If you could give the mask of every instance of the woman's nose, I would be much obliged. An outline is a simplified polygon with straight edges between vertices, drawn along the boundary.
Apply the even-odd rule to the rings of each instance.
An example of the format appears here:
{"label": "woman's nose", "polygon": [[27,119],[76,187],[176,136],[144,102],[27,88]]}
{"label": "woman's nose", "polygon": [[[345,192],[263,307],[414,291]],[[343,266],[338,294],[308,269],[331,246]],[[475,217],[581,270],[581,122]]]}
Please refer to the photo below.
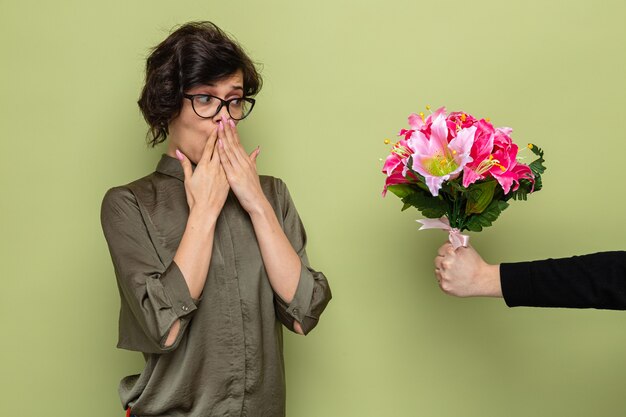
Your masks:
{"label": "woman's nose", "polygon": [[227,105],[223,105],[219,111],[214,117],[214,120],[217,124],[217,122],[222,121],[224,122],[230,119],[230,115],[228,111]]}

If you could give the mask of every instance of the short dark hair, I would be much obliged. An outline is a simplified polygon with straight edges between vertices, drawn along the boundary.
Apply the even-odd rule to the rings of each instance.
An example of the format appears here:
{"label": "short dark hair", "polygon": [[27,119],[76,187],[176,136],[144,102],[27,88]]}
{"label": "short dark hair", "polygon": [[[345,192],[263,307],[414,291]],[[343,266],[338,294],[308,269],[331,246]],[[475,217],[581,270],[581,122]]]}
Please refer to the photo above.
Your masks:
{"label": "short dark hair", "polygon": [[228,77],[239,70],[243,72],[244,96],[253,96],[261,90],[262,79],[255,65],[239,44],[211,22],[203,21],[201,22],[189,22],[177,28],[162,42],[153,49],[147,59],[145,84],[138,102],[139,107],[149,127],[147,138],[149,144],[153,147],[167,139],[169,121],[178,115],[181,109],[184,92],[198,85],[212,83]]}

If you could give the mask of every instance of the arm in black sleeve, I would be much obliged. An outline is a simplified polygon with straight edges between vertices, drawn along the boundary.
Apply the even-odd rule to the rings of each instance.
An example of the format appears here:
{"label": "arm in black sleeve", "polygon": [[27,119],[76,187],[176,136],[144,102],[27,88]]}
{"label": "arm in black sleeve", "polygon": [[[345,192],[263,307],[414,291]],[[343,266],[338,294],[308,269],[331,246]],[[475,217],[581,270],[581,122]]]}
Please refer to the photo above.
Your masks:
{"label": "arm in black sleeve", "polygon": [[501,284],[504,298],[508,306],[562,307],[571,308],[592,308],[622,310],[626,310],[626,251],[616,251],[614,252],[604,252],[567,258],[515,263],[503,263],[500,267]]}

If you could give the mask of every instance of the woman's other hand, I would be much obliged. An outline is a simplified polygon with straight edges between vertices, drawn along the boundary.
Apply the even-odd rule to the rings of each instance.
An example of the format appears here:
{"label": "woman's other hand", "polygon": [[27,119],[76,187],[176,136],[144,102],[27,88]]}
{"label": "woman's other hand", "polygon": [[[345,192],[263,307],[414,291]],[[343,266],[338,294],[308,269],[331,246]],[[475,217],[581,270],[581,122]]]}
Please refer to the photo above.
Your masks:
{"label": "woman's other hand", "polygon": [[462,297],[482,296],[495,297],[502,297],[500,278],[499,265],[491,265],[485,262],[473,247],[460,247],[455,250],[451,243],[447,242],[439,248],[438,253],[434,261],[435,265],[435,273],[441,289],[447,294]]}
{"label": "woman's other hand", "polygon": [[[274,211],[262,190],[256,167],[256,159],[259,153],[259,147],[248,156],[242,146],[234,122],[228,119],[223,119],[219,122],[218,133],[218,151],[230,186],[242,206],[248,213],[252,222],[270,284],[273,290],[285,303],[290,304],[295,296],[301,274],[302,262],[283,230]],[[297,333],[304,334],[303,330],[299,322],[294,321],[294,329]]]}
{"label": "woman's other hand", "polygon": [[220,154],[215,149],[218,133],[216,128],[208,138],[201,157],[194,171],[190,161],[181,151],[176,150],[176,154],[182,165],[185,179],[184,184],[190,212],[196,209],[207,210],[215,215],[215,219],[219,215],[227,197],[229,189],[229,185],[220,158]]}
{"label": "woman's other hand", "polygon": [[256,168],[256,159],[260,151],[258,147],[249,155],[246,152],[240,142],[236,126],[232,119],[223,119],[218,124],[218,152],[230,187],[244,209],[249,213],[261,210],[266,199],[261,187],[259,177]]}

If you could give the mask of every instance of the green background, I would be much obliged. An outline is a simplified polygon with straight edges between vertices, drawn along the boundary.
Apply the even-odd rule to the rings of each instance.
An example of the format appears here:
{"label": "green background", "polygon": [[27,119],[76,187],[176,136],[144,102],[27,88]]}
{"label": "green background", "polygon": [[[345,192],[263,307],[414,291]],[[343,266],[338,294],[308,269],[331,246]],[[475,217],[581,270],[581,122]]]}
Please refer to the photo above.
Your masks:
{"label": "green background", "polygon": [[120,377],[142,370],[142,355],[115,349],[119,301],[111,263],[99,222],[99,206],[105,190],[150,173],[164,148],[148,149],[144,142],[146,128],[135,103],[143,81],[146,51],[165,37],[173,25],[192,20],[211,20],[235,36],[262,66],[265,84],[252,117],[241,125],[242,136],[248,150],[260,144],[259,172],[282,177],[290,188],[310,236],[309,253],[313,265],[327,274],[335,296],[317,329],[307,338],[287,334],[285,343],[289,416],[622,416],[626,405],[626,317],[623,312],[509,308],[499,299],[455,299],[440,292],[434,279],[432,259],[446,235],[439,231],[417,232],[415,210],[400,212],[401,202],[391,195],[382,200],[381,160],[390,148],[382,143],[406,125],[406,117],[429,104],[491,118],[495,125],[514,127],[513,139],[522,146],[531,141],[543,147],[548,161],[543,190],[525,202],[515,202],[493,226],[471,240],[489,262],[516,261],[624,249],[624,170],[626,91],[626,4],[622,1],[373,1],[107,1],[0,1],[0,105],[2,152],[0,156],[1,290],[0,413],[7,416],[123,416],[116,389]]}

